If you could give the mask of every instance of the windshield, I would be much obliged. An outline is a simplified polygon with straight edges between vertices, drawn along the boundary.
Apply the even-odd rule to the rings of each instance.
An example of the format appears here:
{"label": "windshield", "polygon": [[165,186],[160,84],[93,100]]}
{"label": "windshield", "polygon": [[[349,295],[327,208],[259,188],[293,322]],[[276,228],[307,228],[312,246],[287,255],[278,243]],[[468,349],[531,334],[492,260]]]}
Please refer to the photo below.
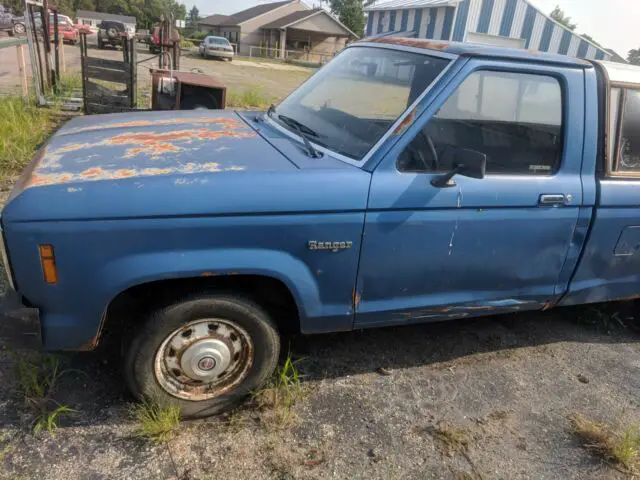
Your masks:
{"label": "windshield", "polygon": [[298,134],[300,129],[308,133],[311,141],[328,149],[356,160],[361,160],[402,114],[435,79],[443,70],[449,61],[445,59],[402,51],[372,47],[353,47],[345,50],[279,105],[274,117],[286,128]]}
{"label": "windshield", "polygon": [[209,45],[210,44],[227,46],[229,43],[227,39],[223,38],[214,37],[210,37],[208,40]]}

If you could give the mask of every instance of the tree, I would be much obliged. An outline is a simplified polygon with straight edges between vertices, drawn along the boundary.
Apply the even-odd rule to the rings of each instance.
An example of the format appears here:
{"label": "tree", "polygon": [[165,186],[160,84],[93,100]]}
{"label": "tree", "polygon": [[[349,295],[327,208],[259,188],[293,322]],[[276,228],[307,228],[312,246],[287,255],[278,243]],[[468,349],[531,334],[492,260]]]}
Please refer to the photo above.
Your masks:
{"label": "tree", "polygon": [[571,17],[566,16],[565,12],[561,9],[558,4],[551,13],[550,16],[552,19],[565,26],[573,31],[577,26],[577,24],[571,22]]}
{"label": "tree", "polygon": [[364,7],[369,5],[375,2],[375,0],[327,0],[331,11],[344,25],[358,35],[362,36],[364,33],[365,20]]}
{"label": "tree", "polygon": [[189,23],[192,25],[198,24],[197,23],[199,19],[199,12],[198,8],[194,5],[191,10],[190,10],[188,15]]}
{"label": "tree", "polygon": [[[159,21],[162,15],[173,15],[174,20],[184,20],[187,14],[186,7],[177,0],[49,0],[50,8],[57,8],[60,13],[73,17],[78,9],[117,14],[136,17],[138,27],[145,28],[150,28]],[[23,0],[0,0],[0,2],[15,13],[21,15],[24,10]],[[193,7],[191,13],[195,10],[197,14],[197,8]]]}
{"label": "tree", "polygon": [[633,49],[628,52],[628,56],[627,59],[631,64],[636,65],[640,65],[640,48],[638,49]]}

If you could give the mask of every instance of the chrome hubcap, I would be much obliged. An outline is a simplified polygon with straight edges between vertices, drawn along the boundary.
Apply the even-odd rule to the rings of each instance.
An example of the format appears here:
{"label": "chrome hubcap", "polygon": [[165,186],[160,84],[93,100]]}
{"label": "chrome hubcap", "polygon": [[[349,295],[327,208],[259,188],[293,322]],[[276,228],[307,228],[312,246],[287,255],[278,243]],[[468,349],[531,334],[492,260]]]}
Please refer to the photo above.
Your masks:
{"label": "chrome hubcap", "polygon": [[223,341],[216,339],[206,339],[197,341],[187,348],[182,355],[180,363],[181,368],[185,375],[194,380],[199,380],[205,382],[215,379],[218,375],[223,373],[229,366],[231,362],[231,352],[229,348]]}
{"label": "chrome hubcap", "polygon": [[253,361],[253,345],[250,337],[246,331],[234,323],[219,319],[204,319],[191,322],[172,332],[165,340],[157,351],[155,359],[155,376],[161,387],[170,394],[180,399],[196,401],[211,399],[239,385],[246,377]]}

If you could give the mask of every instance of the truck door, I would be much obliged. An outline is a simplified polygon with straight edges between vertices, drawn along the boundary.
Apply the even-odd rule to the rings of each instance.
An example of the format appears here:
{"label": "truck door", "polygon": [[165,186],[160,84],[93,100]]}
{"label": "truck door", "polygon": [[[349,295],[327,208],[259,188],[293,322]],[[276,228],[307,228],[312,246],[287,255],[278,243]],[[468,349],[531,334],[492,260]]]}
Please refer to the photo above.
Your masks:
{"label": "truck door", "polygon": [[562,300],[561,305],[571,305],[636,298],[640,296],[640,88],[629,83],[613,82],[608,91],[608,108],[602,109],[608,112],[607,133],[607,144],[604,150],[605,168],[597,175],[598,201],[589,237],[579,264],[571,283],[569,294]]}
{"label": "truck door", "polygon": [[[539,309],[565,292],[570,274],[563,271],[576,226],[583,197],[581,178],[585,104],[583,69],[472,59],[412,124],[380,163],[373,174],[357,288],[359,301],[356,319],[357,326],[425,321],[518,310]],[[488,157],[485,179],[474,179],[456,175],[450,187],[438,188],[431,181],[452,170],[454,157],[464,150],[479,152]]]}

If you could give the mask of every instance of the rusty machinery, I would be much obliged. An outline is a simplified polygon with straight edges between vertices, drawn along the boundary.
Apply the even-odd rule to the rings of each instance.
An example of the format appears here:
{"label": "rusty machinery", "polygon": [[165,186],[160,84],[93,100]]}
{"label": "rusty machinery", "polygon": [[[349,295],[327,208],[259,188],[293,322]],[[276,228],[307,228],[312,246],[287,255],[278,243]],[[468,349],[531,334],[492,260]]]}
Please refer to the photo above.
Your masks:
{"label": "rusty machinery", "polygon": [[162,20],[153,33],[160,51],[158,69],[150,69],[152,77],[152,110],[187,110],[199,108],[210,109],[224,109],[226,105],[226,97],[227,89],[220,81],[213,77],[202,73],[180,71],[180,34],[174,26],[173,16],[162,17]]}

